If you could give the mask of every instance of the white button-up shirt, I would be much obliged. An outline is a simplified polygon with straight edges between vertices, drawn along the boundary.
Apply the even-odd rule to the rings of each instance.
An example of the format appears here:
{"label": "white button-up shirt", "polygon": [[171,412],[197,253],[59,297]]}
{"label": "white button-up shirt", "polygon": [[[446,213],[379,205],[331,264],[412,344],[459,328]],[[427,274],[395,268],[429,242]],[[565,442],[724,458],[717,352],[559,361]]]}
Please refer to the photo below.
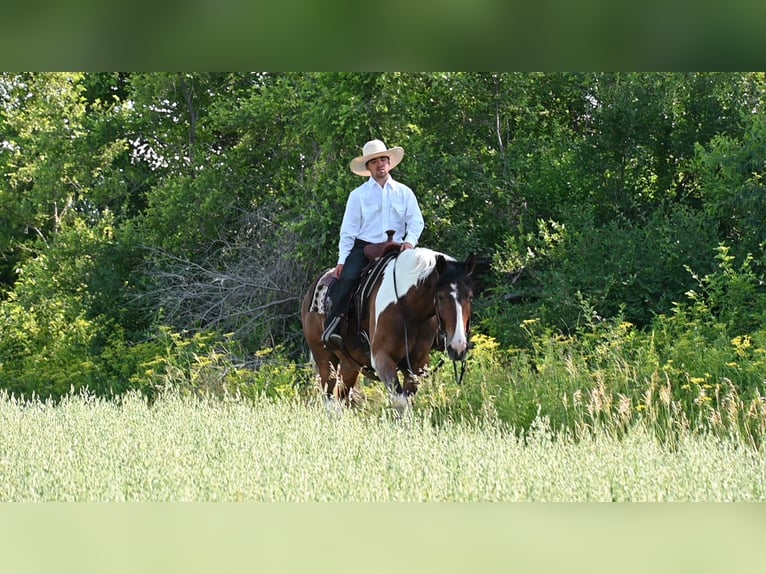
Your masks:
{"label": "white button-up shirt", "polygon": [[383,242],[387,240],[386,230],[395,230],[394,240],[401,243],[409,243],[415,247],[424,227],[424,221],[415,194],[408,186],[396,181],[390,177],[382,188],[371,176],[366,182],[355,189],[349,195],[340,231],[338,264],[343,264],[353,247],[356,238],[372,243]]}

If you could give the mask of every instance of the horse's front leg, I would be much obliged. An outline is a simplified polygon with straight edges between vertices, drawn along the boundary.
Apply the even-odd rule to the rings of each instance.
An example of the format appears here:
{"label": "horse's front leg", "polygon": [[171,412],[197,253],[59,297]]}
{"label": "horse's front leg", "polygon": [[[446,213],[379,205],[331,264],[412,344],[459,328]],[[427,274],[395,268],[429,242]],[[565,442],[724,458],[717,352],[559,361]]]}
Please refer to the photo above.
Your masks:
{"label": "horse's front leg", "polygon": [[430,361],[430,349],[433,336],[420,344],[416,350],[414,350],[409,363],[401,362],[400,367],[404,375],[404,392],[406,396],[411,397],[417,393],[420,383],[423,378],[427,374]]}
{"label": "horse's front leg", "polygon": [[327,385],[327,389],[325,397],[325,408],[329,416],[338,416],[342,414],[344,407],[350,406],[350,394],[358,379],[359,370],[343,362],[338,365],[330,365],[330,372],[329,379],[332,383]]}
{"label": "horse's front leg", "polygon": [[404,377],[404,394],[408,397],[412,397],[417,393],[419,386],[420,380],[422,376],[422,372],[418,373],[418,374],[407,371]]}
{"label": "horse's front leg", "polygon": [[342,361],[340,371],[340,379],[336,388],[336,395],[338,399],[342,401],[344,405],[348,405],[351,391],[355,386],[358,380],[359,373],[359,369],[350,365]]}
{"label": "horse's front leg", "polygon": [[385,385],[389,394],[389,403],[397,412],[400,416],[406,412],[410,407],[409,401],[403,390],[398,378],[397,364],[389,355],[383,354],[377,354],[374,358],[373,363],[373,367],[379,378]]}

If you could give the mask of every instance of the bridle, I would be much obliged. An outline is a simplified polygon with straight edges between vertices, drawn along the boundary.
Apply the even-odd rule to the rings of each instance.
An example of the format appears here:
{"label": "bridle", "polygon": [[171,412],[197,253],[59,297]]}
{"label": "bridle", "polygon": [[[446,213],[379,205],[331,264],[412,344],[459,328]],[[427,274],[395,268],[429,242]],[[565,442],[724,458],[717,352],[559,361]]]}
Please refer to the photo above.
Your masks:
{"label": "bridle", "polygon": [[[440,349],[446,352],[448,347],[447,342],[447,334],[445,325],[439,312],[438,300],[434,299],[434,306],[437,319],[437,341],[441,344]],[[461,361],[452,360],[455,379],[457,384],[461,384],[466,371],[467,359],[467,353]],[[466,332],[466,338],[469,342],[470,349],[470,335],[471,319],[469,316]],[[435,369],[438,370],[444,362],[443,357]],[[458,372],[458,362],[461,362],[459,374]]]}
{"label": "bridle", "polygon": [[[407,324],[404,300],[399,297],[396,278],[396,266],[397,258],[394,258],[393,265],[393,283],[396,300],[402,316],[402,322],[404,329],[405,354],[407,363],[408,370],[413,374],[409,351]],[[440,350],[447,351],[447,335],[443,320],[439,312],[439,306],[436,297],[434,297],[434,305],[435,315],[437,319],[437,340],[443,344]],[[467,360],[468,359],[464,358],[459,361],[461,364],[460,371],[458,374],[458,361],[453,359],[454,376],[457,384],[461,384],[466,370]],[[467,340],[470,341],[470,330],[471,318],[469,317],[466,333]],[[441,367],[444,361],[443,357],[435,370]]]}

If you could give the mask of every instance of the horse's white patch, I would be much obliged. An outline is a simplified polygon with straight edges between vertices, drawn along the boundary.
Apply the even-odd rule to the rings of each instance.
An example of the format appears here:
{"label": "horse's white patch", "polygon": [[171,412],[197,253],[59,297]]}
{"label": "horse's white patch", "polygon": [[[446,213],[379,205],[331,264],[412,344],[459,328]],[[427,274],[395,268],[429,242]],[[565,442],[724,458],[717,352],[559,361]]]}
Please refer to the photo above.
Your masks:
{"label": "horse's white patch", "polygon": [[466,350],[468,344],[467,337],[464,326],[463,315],[463,310],[459,301],[458,288],[457,284],[451,284],[451,290],[450,294],[455,304],[456,316],[456,327],[452,339],[449,344],[457,352],[461,354]]}
{"label": "horse's white patch", "polygon": [[[388,306],[397,302],[397,296],[402,297],[412,288],[429,276],[436,267],[436,260],[439,255],[450,261],[455,261],[452,257],[424,248],[417,248],[401,252],[398,257],[390,261],[386,267],[380,288],[377,293],[375,300],[375,323],[377,324],[380,316]],[[394,286],[394,276],[396,280],[396,286]]]}
{"label": "horse's white patch", "polygon": [[326,396],[324,404],[326,412],[329,418],[334,419],[338,418],[343,415],[343,406],[340,401],[330,396]]}
{"label": "horse's white patch", "polygon": [[400,393],[398,394],[390,393],[389,398],[390,404],[396,414],[397,419],[402,420],[409,420],[412,416],[412,406],[410,400],[405,395]]}

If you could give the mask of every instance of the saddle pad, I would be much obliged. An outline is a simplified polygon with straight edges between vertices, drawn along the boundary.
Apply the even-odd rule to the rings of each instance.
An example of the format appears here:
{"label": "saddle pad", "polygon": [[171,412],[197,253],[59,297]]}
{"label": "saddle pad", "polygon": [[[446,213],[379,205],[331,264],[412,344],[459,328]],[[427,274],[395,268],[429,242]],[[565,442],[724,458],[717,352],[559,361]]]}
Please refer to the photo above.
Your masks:
{"label": "saddle pad", "polygon": [[334,268],[327,269],[317,282],[309,310],[311,312],[315,312],[326,316],[330,306],[327,295],[330,286],[337,280],[333,274]]}

